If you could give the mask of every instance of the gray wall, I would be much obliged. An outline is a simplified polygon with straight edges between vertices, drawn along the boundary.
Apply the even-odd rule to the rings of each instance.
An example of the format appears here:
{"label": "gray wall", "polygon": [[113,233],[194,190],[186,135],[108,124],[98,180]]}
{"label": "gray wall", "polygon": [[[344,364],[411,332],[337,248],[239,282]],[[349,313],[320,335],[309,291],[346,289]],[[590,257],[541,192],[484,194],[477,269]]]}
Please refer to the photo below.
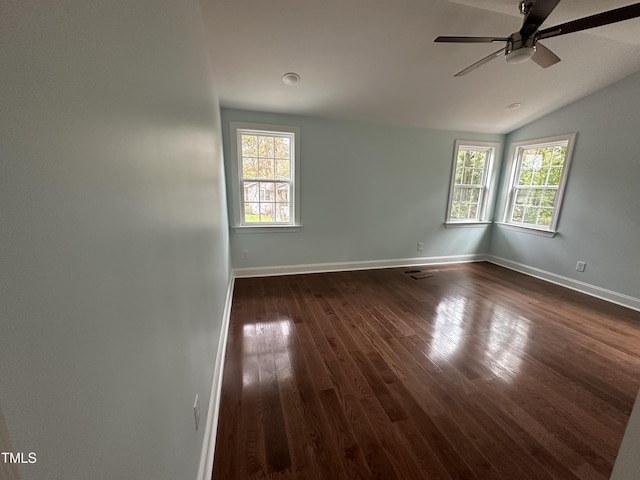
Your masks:
{"label": "gray wall", "polygon": [[[640,298],[640,256],[638,249],[640,238],[640,72],[509,134],[506,143],[566,133],[578,132],[558,229],[560,233],[554,239],[497,228],[492,233],[491,254],[558,275],[636,298]],[[587,261],[586,271],[582,273],[575,271],[576,260]],[[503,162],[505,178],[507,162]]]}
{"label": "gray wall", "polygon": [[73,480],[78,479],[195,479],[205,430],[195,431],[192,404],[198,393],[205,422],[224,304],[230,276],[228,238],[218,106],[210,77],[198,3],[193,0],[137,0],[44,2],[32,0],[4,0],[0,20],[0,136],[1,253],[0,402],[14,450],[37,453],[37,463],[20,467],[23,479]]}
{"label": "gray wall", "polygon": [[[301,133],[301,231],[294,233],[231,233],[232,260],[234,268],[396,259],[487,253],[489,240],[487,227],[445,229],[444,225],[455,139],[501,141],[504,136],[398,127],[222,109],[222,122],[227,169],[234,168],[229,150],[229,121],[238,121],[300,126]],[[417,252],[417,242],[424,242],[424,251]],[[243,259],[242,250],[248,251],[248,259]],[[233,191],[229,182],[227,188],[230,196]]]}

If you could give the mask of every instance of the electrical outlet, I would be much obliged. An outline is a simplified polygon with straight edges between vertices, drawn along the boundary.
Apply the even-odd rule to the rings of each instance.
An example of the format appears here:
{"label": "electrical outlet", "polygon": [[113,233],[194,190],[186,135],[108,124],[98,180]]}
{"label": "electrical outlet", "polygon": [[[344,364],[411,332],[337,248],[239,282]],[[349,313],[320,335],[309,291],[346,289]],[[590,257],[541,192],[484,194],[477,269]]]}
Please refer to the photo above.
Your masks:
{"label": "electrical outlet", "polygon": [[576,271],[580,272],[584,272],[586,267],[586,262],[582,261],[578,261],[576,264]]}
{"label": "electrical outlet", "polygon": [[242,250],[242,257],[244,260],[248,260],[249,256],[249,254],[248,250]]}
{"label": "electrical outlet", "polygon": [[199,425],[200,421],[200,412],[199,397],[197,393],[195,399],[195,400],[193,408],[194,413],[195,425],[196,430],[198,430]]}
{"label": "electrical outlet", "polygon": [[417,247],[417,251],[423,251],[424,249],[424,243],[422,242],[418,242]]}

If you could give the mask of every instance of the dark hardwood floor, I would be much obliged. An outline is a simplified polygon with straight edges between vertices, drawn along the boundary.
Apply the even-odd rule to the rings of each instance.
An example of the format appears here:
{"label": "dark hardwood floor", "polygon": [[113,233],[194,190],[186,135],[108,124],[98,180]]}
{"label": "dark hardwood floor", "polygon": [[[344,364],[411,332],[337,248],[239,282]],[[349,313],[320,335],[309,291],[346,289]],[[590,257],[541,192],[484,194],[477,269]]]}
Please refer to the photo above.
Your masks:
{"label": "dark hardwood floor", "polygon": [[215,480],[258,478],[333,479],[539,479],[608,479],[640,382],[640,313],[492,265],[480,263],[418,269],[434,275],[414,280],[406,268],[246,279],[236,280],[226,356],[213,476]]}

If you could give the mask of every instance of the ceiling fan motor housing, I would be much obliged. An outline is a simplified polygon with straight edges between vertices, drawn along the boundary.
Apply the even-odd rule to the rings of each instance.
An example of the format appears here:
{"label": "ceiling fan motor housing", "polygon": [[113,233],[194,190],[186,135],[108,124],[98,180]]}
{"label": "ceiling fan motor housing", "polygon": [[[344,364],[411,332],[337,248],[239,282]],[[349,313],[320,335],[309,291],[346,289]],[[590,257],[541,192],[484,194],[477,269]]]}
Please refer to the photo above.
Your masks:
{"label": "ceiling fan motor housing", "polygon": [[518,31],[510,36],[507,42],[507,46],[505,52],[505,56],[507,63],[513,64],[522,63],[531,58],[534,54],[536,50],[535,41],[535,37],[531,36],[524,39]]}

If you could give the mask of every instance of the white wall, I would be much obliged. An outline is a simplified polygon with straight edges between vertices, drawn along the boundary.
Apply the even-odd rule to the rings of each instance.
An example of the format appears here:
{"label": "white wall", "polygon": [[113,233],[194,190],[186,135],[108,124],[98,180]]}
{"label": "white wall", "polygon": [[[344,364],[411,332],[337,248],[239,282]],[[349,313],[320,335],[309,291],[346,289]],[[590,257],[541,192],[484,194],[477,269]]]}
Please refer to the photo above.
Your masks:
{"label": "white wall", "polygon": [[62,2],[3,0],[0,18],[0,163],[1,266],[0,402],[15,451],[37,453],[37,463],[20,467],[23,480],[195,479],[205,430],[195,432],[192,405],[198,393],[205,422],[230,270],[218,104],[209,72],[199,5],[196,0],[73,0]]}
{"label": "white wall", "polygon": [[[445,229],[444,225],[455,139],[501,141],[503,136],[399,127],[222,109],[222,125],[225,142],[227,169],[234,168],[229,151],[229,122],[238,121],[300,126],[301,132],[301,231],[296,233],[231,233],[232,259],[235,268],[344,262],[357,262],[475,254],[488,252],[488,227]],[[424,242],[424,251],[417,252],[417,242]],[[229,203],[232,195],[231,185],[228,181]],[[242,250],[248,251],[248,259],[243,258]]]}
{"label": "white wall", "polygon": [[[639,130],[640,124],[640,72],[513,132],[507,136],[507,149],[510,142],[576,132],[577,136],[558,228],[560,233],[554,239],[497,228],[492,233],[491,253],[512,262],[516,262],[553,274],[550,278],[591,292],[640,310],[640,254],[638,250],[638,241],[640,237],[640,191]],[[577,260],[587,261],[585,273],[575,272]],[[507,162],[503,162],[505,179]]]}

